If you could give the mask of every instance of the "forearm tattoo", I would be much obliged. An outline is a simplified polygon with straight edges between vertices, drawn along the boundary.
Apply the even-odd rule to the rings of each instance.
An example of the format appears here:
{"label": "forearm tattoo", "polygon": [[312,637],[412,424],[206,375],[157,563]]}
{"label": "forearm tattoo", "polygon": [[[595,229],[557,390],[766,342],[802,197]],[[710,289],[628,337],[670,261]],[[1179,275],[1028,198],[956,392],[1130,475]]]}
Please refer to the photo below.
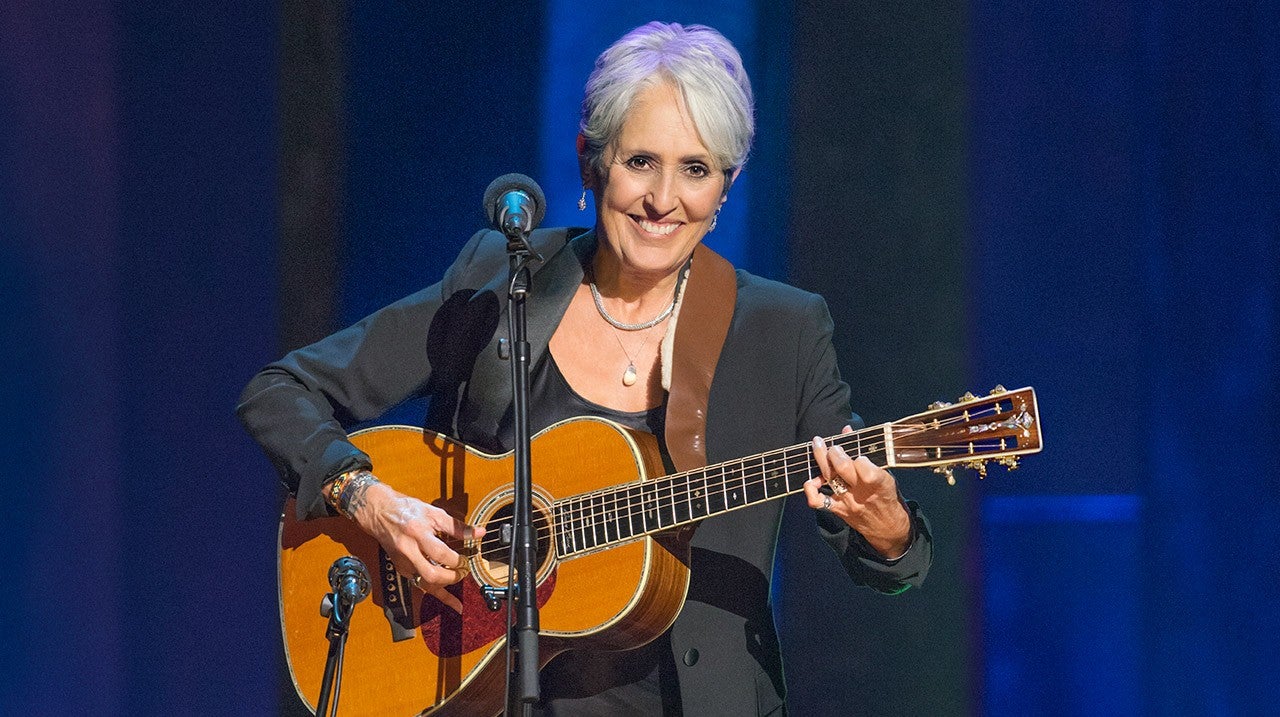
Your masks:
{"label": "forearm tattoo", "polygon": [[360,469],[341,474],[330,483],[326,490],[326,498],[330,505],[343,515],[349,518],[366,503],[366,493],[369,487],[379,481],[368,469]]}
{"label": "forearm tattoo", "polygon": [[366,503],[366,495],[369,487],[378,481],[372,473],[364,472],[355,479],[351,487],[344,493],[345,503],[344,514],[353,515],[362,509]]}

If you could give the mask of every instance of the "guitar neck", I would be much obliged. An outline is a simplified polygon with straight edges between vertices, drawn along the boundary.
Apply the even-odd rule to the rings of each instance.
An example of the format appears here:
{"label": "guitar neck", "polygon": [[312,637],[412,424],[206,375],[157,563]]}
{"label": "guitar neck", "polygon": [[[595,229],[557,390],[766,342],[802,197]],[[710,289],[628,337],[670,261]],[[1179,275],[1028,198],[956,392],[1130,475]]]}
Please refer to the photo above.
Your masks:
{"label": "guitar neck", "polygon": [[[574,557],[802,491],[803,483],[819,473],[809,443],[804,443],[646,481],[639,481],[562,499],[554,504],[557,550],[561,559]],[[851,456],[863,455],[882,467],[893,446],[886,446],[886,436],[893,436],[889,423],[855,432],[827,438],[828,444],[837,443]]]}
{"label": "guitar neck", "polygon": [[[564,498],[553,505],[554,539],[561,560],[585,554],[801,491],[805,481],[819,473],[809,444],[804,443],[650,480],[639,481]],[[850,456],[865,456],[881,467],[932,467],[953,482],[950,465],[960,463],[985,475],[987,460],[994,460],[1009,468],[1016,467],[1018,456],[1041,451],[1040,423],[1033,388],[1010,391],[998,387],[984,398],[966,394],[955,404],[939,402],[923,413],[826,439],[827,443],[841,446]]]}

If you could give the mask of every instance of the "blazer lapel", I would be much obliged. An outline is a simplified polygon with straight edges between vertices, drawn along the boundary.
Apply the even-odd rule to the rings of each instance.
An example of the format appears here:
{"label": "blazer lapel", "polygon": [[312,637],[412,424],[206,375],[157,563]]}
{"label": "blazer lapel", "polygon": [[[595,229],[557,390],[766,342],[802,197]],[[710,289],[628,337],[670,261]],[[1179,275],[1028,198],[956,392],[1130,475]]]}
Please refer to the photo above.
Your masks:
{"label": "blazer lapel", "polygon": [[[532,242],[535,249],[545,256],[550,255],[542,266],[535,268],[526,305],[527,335],[530,346],[530,367],[536,365],[545,355],[551,338],[583,278],[582,257],[589,256],[595,245],[594,232],[586,232],[566,242],[564,230],[558,230],[552,236],[536,231]],[[465,422],[484,435],[494,435],[503,416],[512,407],[511,384],[511,361],[499,358],[499,341],[509,341],[507,290],[509,279],[508,272],[502,271],[482,287],[479,292],[493,292],[501,303],[497,329],[490,343],[477,358],[467,391],[475,411],[474,418]]]}

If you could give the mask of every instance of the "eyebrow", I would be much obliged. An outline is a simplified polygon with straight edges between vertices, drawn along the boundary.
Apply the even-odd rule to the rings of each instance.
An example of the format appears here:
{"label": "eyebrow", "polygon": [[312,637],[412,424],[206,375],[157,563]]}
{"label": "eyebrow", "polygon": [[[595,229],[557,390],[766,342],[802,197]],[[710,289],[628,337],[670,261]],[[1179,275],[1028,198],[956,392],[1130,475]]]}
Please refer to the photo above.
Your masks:
{"label": "eyebrow", "polygon": [[[686,155],[677,160],[680,163],[686,163],[698,162],[706,164],[714,164],[714,161],[710,153],[700,153],[702,154]],[[643,155],[650,157],[657,157],[659,153],[649,150],[640,148],[634,149],[623,148],[619,147],[617,151],[617,155],[624,155],[628,156]]]}

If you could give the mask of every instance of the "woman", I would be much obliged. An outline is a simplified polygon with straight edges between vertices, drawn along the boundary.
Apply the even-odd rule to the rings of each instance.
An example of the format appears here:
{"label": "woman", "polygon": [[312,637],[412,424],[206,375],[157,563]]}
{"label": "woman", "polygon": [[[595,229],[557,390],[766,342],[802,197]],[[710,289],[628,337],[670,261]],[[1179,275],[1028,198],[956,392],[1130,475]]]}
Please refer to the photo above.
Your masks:
{"label": "woman", "polygon": [[[541,230],[532,237],[547,262],[536,271],[530,313],[533,431],[573,415],[597,415],[656,434],[677,468],[725,460],[837,432],[849,421],[848,388],[838,377],[826,304],[814,295],[736,271],[702,244],[746,159],[753,135],[752,92],[737,51],[712,28],[650,23],[624,36],[600,56],[586,87],[577,148],[584,191],[595,195],[595,230]],[[477,530],[376,480],[377,465],[348,442],[342,425],[371,418],[414,394],[432,397],[425,425],[489,451],[512,447],[508,369],[493,350],[506,333],[499,305],[506,277],[505,242],[487,231],[474,236],[441,283],[391,305],[356,325],[265,368],[245,389],[238,413],[298,497],[299,513],[316,516],[339,510],[380,542],[402,574],[415,575],[418,587],[460,611],[462,605],[443,588],[459,579],[460,557],[441,538],[462,538]],[[555,714],[768,714],[783,708],[782,662],[768,604],[774,541],[783,506],[774,500],[705,520],[693,538],[689,599],[670,631],[644,648],[622,653],[568,653],[550,663],[543,672],[544,712]],[[927,526],[914,504],[903,502],[891,474],[815,439],[813,451],[821,473],[804,484],[821,536],[835,549],[855,582],[895,593],[922,581],[932,556]]]}

